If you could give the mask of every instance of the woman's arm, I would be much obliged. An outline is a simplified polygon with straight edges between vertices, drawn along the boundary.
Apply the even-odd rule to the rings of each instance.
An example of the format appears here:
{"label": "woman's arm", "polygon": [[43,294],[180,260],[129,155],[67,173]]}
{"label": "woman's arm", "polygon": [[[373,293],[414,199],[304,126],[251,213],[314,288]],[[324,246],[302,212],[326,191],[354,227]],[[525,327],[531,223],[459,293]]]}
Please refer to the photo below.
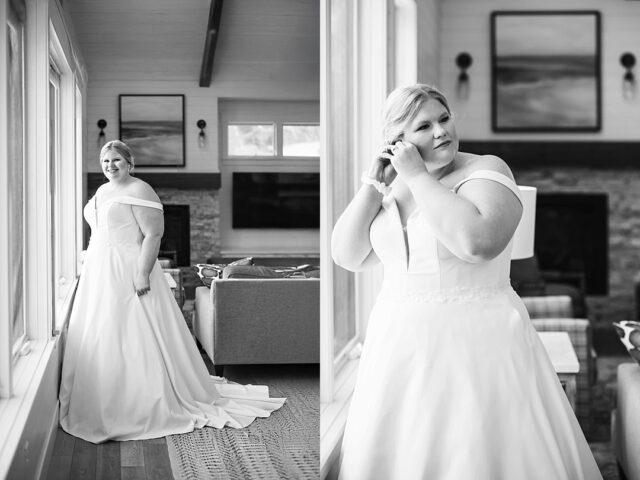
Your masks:
{"label": "woman's arm", "polygon": [[334,262],[344,268],[351,271],[358,271],[363,269],[371,263],[378,263],[374,261],[365,262],[373,252],[369,237],[369,230],[372,222],[381,207],[382,195],[372,185],[363,185],[349,204],[336,223],[332,233],[331,245]]}
{"label": "woman's arm", "polygon": [[[132,205],[133,214],[144,237],[142,243],[139,257],[137,263],[137,273],[134,283],[138,295],[143,295],[150,290],[150,283],[149,276],[157,258],[164,229],[164,218],[162,210],[151,207]],[[159,199],[150,186],[144,184],[134,193],[135,197],[160,203]]]}
{"label": "woman's arm", "polygon": [[[369,238],[369,232],[371,224],[381,206],[383,195],[373,185],[365,184],[359,190],[337,221],[333,229],[331,245],[334,262],[347,270],[358,271],[368,268],[378,263],[377,257],[373,251]],[[397,174],[390,162],[390,153],[386,147],[378,158],[374,160],[367,174],[369,178],[388,186],[395,178]]]}
{"label": "woman's arm", "polygon": [[[446,248],[463,260],[474,263],[492,259],[502,252],[512,238],[522,215],[522,205],[511,190],[497,182],[481,179],[477,179],[464,183],[456,194],[429,175],[415,146],[405,143],[397,152],[393,162],[398,174],[410,189],[420,211],[426,218],[438,238]],[[482,168],[497,171],[511,177],[511,173],[505,163],[497,157],[488,156],[480,160]]]}

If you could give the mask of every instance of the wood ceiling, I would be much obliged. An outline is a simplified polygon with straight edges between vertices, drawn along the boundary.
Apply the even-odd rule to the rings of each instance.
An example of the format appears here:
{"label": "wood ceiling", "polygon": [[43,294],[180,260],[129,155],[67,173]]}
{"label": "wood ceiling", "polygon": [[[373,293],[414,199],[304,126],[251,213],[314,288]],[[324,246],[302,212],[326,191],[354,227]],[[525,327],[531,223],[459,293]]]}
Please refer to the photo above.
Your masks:
{"label": "wood ceiling", "polygon": [[[87,65],[90,81],[117,81],[157,79],[199,82],[203,72],[203,56],[205,52],[205,41],[213,9],[215,22],[216,0],[66,0],[65,6],[70,12],[74,29]],[[230,0],[225,2],[220,15],[214,61],[211,71],[212,86],[218,81],[235,81],[239,76],[255,81],[266,78],[278,80],[278,71],[294,72],[298,80],[319,81],[319,2],[315,0]]]}

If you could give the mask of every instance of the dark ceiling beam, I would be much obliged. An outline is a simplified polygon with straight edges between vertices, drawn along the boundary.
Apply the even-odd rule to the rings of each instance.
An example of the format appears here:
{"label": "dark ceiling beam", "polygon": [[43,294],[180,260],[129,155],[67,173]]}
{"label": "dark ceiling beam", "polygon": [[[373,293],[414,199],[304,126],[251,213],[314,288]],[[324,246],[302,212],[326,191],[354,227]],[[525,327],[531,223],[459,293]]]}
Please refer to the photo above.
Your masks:
{"label": "dark ceiling beam", "polygon": [[223,0],[211,0],[211,3],[205,41],[203,57],[200,75],[199,87],[209,87],[211,83],[212,72],[213,68],[215,51],[220,25]]}

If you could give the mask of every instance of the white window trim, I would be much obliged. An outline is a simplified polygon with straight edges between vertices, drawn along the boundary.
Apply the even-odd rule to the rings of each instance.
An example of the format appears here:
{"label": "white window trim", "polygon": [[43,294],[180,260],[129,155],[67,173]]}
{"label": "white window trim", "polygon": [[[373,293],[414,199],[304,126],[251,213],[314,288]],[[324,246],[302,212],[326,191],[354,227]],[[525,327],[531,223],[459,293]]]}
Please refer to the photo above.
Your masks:
{"label": "white window trim", "polygon": [[[279,145],[278,140],[278,126],[277,122],[271,121],[229,121],[224,124],[223,141],[223,158],[228,161],[247,160],[256,160],[260,159],[265,160],[272,160],[277,159],[282,156],[278,154]],[[273,155],[233,155],[229,153],[228,127],[234,125],[256,125],[254,126],[271,125],[273,128]]]}
{"label": "white window trim", "polygon": [[76,115],[78,110],[76,105],[77,93],[76,77],[66,56],[58,35],[51,20],[49,27],[49,51],[50,61],[55,67],[60,75],[59,93],[60,97],[59,128],[59,140],[58,151],[59,159],[56,172],[58,189],[55,200],[59,212],[66,212],[56,220],[60,230],[57,234],[59,243],[56,254],[59,258],[59,276],[53,280],[57,283],[57,296],[54,300],[53,332],[57,334],[62,328],[65,317],[63,313],[65,305],[65,300],[68,296],[77,277],[78,271],[77,263],[78,249],[81,244],[76,244],[78,225],[78,217],[76,213],[81,203],[77,202],[78,194],[77,190],[81,173],[81,162],[69,162],[69,159],[83,158],[76,157],[77,147],[77,130]]}
{"label": "white window trim", "polygon": [[[392,67],[390,61],[392,49],[387,42],[388,33],[393,33],[390,23],[390,13],[393,0],[352,0],[355,10],[353,30],[354,38],[354,62],[355,122],[354,129],[355,154],[352,160],[354,182],[358,181],[360,172],[367,168],[381,142],[378,134],[381,130],[381,108],[388,93]],[[330,189],[326,182],[331,182],[329,162],[334,159],[327,159],[324,150],[321,154],[321,187],[323,202],[321,232],[321,258],[323,262],[323,284],[321,288],[321,405],[320,460],[321,479],[335,474],[341,440],[358,367],[356,355],[346,356],[341,369],[337,372],[333,363],[332,272],[330,244],[332,209]],[[331,96],[328,63],[330,59],[330,6],[327,0],[321,0],[321,56],[321,146],[327,144],[329,132],[327,128],[328,100]],[[369,313],[380,284],[381,273],[379,269],[356,274],[356,314],[359,337],[364,334]]]}
{"label": "white window trim", "polygon": [[[16,450],[27,421],[32,415],[32,411],[46,368],[55,353],[59,339],[51,336],[52,297],[48,229],[48,173],[41,160],[48,158],[49,150],[48,140],[49,34],[50,18],[54,18],[66,28],[58,2],[43,0],[27,0],[27,19],[25,30],[25,175],[26,218],[25,223],[25,303],[26,331],[31,339],[29,355],[17,357],[14,364],[10,356],[9,337],[10,326],[2,318],[7,318],[8,289],[0,287],[0,386],[13,385],[13,391],[0,390],[0,402],[0,478],[5,478],[16,456]],[[8,257],[7,229],[0,228],[0,286],[10,281],[6,261]],[[6,145],[6,78],[0,78],[0,150]],[[83,91],[86,81],[79,53],[74,50],[68,35],[64,38],[66,47],[74,61],[74,78]],[[0,200],[4,200],[9,188],[5,172],[6,162],[0,162]],[[63,316],[68,319],[74,290],[78,282],[74,282],[60,308]],[[0,35],[0,64],[6,65],[6,34]],[[0,201],[0,226],[7,225],[7,201]],[[83,158],[71,150],[69,158],[81,168]],[[0,25],[6,26],[6,7],[0,9]],[[80,170],[75,181],[77,187],[81,185]],[[76,189],[73,195],[80,197]],[[70,119],[76,112],[71,111]]]}
{"label": "white window trim", "polygon": [[299,160],[314,159],[315,161],[319,161],[319,156],[310,155],[306,156],[284,155],[284,126],[315,126],[320,127],[320,123],[316,122],[297,122],[283,121],[280,126],[282,138],[281,142],[282,148],[282,152],[281,157],[290,160]]}

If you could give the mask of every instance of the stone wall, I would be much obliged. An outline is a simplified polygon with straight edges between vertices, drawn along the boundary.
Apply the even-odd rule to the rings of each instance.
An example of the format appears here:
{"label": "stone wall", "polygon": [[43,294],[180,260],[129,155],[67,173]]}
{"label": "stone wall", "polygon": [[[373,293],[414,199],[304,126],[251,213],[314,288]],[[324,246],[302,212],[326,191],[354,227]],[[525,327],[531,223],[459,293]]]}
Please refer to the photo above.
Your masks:
{"label": "stone wall", "polygon": [[518,184],[538,187],[540,192],[551,193],[607,193],[609,210],[609,296],[589,296],[588,301],[590,319],[595,322],[608,322],[634,318],[635,305],[634,286],[636,279],[640,279],[640,171],[629,169],[597,169],[566,167],[544,168],[513,170]]}
{"label": "stone wall", "polygon": [[164,205],[189,205],[190,210],[191,264],[204,263],[208,257],[220,255],[220,208],[218,190],[170,188],[157,188],[156,192]]}

